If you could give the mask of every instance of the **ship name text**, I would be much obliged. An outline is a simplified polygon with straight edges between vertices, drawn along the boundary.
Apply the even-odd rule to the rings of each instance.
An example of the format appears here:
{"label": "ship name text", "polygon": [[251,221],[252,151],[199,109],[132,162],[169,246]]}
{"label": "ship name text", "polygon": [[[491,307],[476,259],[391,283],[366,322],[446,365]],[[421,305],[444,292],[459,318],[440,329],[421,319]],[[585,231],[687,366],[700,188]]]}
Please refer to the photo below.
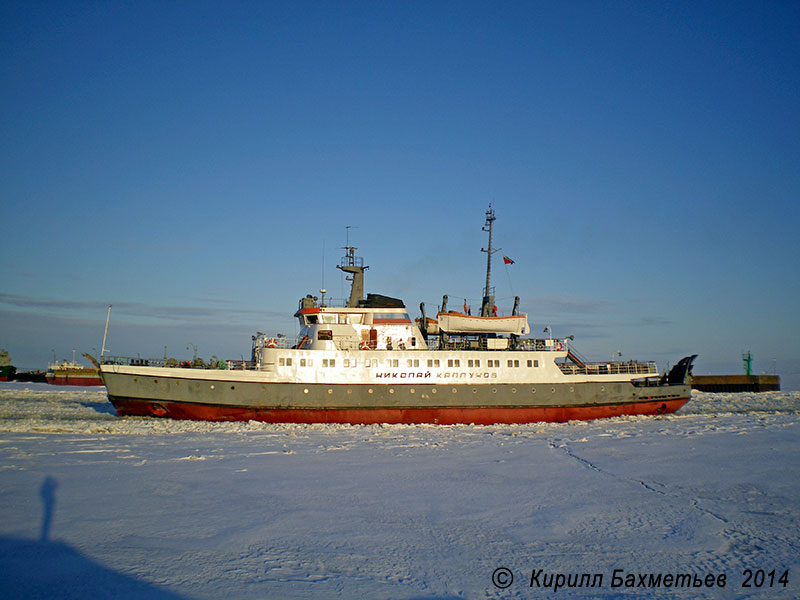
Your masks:
{"label": "ship name text", "polygon": [[[429,371],[409,372],[403,371],[379,371],[375,373],[375,378],[394,379],[429,379],[435,376]],[[441,379],[466,379],[470,380],[483,379],[497,379],[497,373],[483,372],[484,373],[445,371],[436,373],[435,377]]]}

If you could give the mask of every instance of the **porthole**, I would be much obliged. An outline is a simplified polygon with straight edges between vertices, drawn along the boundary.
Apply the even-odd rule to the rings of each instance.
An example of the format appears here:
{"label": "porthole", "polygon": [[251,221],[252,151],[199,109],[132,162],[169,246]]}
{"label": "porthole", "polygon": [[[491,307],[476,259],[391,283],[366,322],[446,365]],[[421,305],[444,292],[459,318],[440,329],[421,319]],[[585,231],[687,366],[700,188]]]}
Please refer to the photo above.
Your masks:
{"label": "porthole", "polygon": [[605,386],[601,386],[600,390],[601,392],[605,392]]}
{"label": "porthole", "polygon": [[473,395],[474,394],[478,393],[477,392],[477,388],[472,388]]}
{"label": "porthole", "polygon": [[230,389],[233,390],[235,389],[235,386],[232,385]]}
{"label": "porthole", "polygon": [[394,394],[395,392],[396,391],[392,388],[389,389],[389,394]]}
{"label": "porthole", "polygon": [[371,388],[369,388],[368,391],[369,394],[373,394],[373,389]]}
{"label": "porthole", "polygon": [[304,394],[308,394],[309,393],[309,389],[308,388],[304,388],[303,392]]}
{"label": "porthole", "polygon": [[327,392],[329,395],[333,393],[333,389],[331,388],[330,387],[327,391]]}
{"label": "porthole", "polygon": [[572,386],[570,386],[569,390],[570,392],[574,392],[574,387]]}
{"label": "porthole", "polygon": [[458,390],[456,389],[458,388],[452,388],[452,393],[455,394],[456,394]]}
{"label": "porthole", "polygon": [[497,388],[492,388],[492,393],[495,394],[497,393]]}
{"label": "porthole", "polygon": [[534,394],[536,393],[536,388],[531,388],[531,393]]}
{"label": "porthole", "polygon": [[210,389],[213,390],[215,389],[215,387],[212,383],[212,385],[210,385]]}
{"label": "porthole", "polygon": [[413,394],[415,393],[415,389],[414,388],[410,388],[409,392],[411,393],[409,394]]}
{"label": "porthole", "polygon": [[556,391],[557,390],[553,387],[552,389],[551,387],[551,393],[555,393]]}
{"label": "porthole", "polygon": [[435,387],[433,388],[432,388],[431,392],[432,394],[436,394],[437,393],[437,389]]}
{"label": "porthole", "polygon": [[515,394],[517,392],[516,388],[512,388],[511,390],[512,394]]}
{"label": "porthole", "polygon": [[347,394],[350,395],[352,394],[352,389],[350,388],[347,389]]}

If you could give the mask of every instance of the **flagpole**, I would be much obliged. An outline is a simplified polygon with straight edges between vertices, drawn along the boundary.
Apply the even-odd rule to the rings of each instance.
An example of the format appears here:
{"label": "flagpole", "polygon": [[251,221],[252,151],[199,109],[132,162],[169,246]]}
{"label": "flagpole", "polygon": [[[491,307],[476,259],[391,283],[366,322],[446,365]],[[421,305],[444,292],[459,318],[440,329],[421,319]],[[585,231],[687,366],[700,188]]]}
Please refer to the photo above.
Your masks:
{"label": "flagpole", "polygon": [[505,261],[504,261],[504,265],[507,276],[509,281],[509,285],[512,295],[516,295],[514,291],[510,276],[510,273],[508,267],[508,263],[505,263]]}

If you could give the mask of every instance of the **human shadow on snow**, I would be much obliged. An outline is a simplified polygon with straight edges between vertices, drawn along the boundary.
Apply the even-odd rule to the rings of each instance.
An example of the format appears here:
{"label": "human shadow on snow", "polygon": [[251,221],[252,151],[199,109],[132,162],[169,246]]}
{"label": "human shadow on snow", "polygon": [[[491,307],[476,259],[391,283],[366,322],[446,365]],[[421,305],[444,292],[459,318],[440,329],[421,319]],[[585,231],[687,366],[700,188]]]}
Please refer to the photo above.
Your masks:
{"label": "human shadow on snow", "polygon": [[55,478],[47,476],[39,491],[43,506],[42,521],[39,540],[10,537],[0,537],[0,598],[56,598],[68,600],[74,599],[101,598],[159,600],[181,600],[182,596],[113,570],[84,555],[78,550],[63,542],[50,540],[50,530],[55,511],[58,483]]}
{"label": "human shadow on snow", "polygon": [[0,536],[0,598],[51,598],[83,600],[87,598],[101,598],[159,600],[180,600],[182,596],[110,569],[88,557],[66,543],[55,541],[41,541]]}

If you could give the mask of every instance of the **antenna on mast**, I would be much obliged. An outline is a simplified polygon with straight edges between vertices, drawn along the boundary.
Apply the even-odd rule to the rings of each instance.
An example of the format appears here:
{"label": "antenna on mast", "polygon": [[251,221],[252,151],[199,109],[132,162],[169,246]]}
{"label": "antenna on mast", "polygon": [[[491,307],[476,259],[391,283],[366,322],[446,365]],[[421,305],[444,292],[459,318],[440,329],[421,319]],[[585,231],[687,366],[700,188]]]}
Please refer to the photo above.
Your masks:
{"label": "antenna on mast", "polygon": [[345,226],[346,232],[346,247],[349,247],[349,232],[351,228],[358,228],[358,226],[347,225]]}

